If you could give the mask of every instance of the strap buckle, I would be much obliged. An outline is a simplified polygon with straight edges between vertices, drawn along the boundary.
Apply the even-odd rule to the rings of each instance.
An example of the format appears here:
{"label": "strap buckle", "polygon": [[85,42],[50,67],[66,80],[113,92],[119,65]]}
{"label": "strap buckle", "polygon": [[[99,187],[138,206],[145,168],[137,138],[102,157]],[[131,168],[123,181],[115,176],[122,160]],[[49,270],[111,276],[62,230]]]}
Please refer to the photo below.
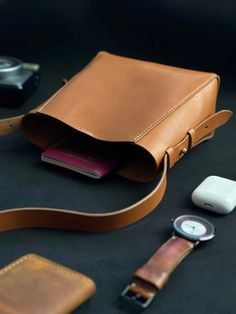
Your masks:
{"label": "strap buckle", "polygon": [[137,285],[135,283],[131,283],[123,290],[120,296],[120,300],[122,304],[129,307],[130,308],[138,310],[143,310],[147,308],[153,300],[155,296],[155,293],[153,292],[149,292],[144,294],[140,291],[136,291],[131,288],[133,288]]}

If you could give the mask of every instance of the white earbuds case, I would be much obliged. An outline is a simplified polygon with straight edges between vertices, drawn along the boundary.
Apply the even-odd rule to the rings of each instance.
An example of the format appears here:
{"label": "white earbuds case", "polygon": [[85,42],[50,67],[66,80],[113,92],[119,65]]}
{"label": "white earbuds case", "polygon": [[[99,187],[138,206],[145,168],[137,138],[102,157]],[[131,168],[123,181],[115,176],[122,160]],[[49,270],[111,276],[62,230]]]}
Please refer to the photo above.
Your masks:
{"label": "white earbuds case", "polygon": [[192,196],[192,200],[194,204],[202,208],[221,214],[227,214],[231,212],[235,208],[236,204],[236,181],[231,180],[217,176],[209,176],[193,191]]}

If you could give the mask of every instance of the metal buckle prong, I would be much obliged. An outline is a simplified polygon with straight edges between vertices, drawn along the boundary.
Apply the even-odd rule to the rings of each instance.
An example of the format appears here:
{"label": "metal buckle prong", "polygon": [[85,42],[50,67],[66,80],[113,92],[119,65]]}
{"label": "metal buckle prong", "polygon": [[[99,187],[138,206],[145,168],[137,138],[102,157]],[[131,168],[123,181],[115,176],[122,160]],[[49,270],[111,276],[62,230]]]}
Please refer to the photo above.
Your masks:
{"label": "metal buckle prong", "polygon": [[149,295],[149,297],[143,296],[142,293],[139,293],[132,291],[132,287],[135,286],[135,283],[133,283],[126,286],[126,288],[122,291],[121,295],[122,301],[124,301],[127,303],[131,303],[140,309],[144,309],[148,307],[154,298],[155,297],[155,293],[150,292]]}

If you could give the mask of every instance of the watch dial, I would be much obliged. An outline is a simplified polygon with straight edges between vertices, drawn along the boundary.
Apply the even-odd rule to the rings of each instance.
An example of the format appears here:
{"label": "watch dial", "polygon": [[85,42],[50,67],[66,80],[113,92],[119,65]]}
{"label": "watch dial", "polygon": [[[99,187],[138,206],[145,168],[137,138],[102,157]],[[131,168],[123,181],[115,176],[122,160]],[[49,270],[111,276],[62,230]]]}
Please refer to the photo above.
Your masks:
{"label": "watch dial", "polygon": [[210,222],[203,218],[198,216],[190,215],[184,215],[176,218],[173,226],[176,233],[184,237],[185,238],[196,241],[206,241],[212,239],[215,235],[215,229],[213,225]]}
{"label": "watch dial", "polygon": [[189,234],[196,236],[201,236],[205,234],[206,232],[206,227],[202,224],[193,220],[189,220],[182,222],[181,227],[183,231]]}

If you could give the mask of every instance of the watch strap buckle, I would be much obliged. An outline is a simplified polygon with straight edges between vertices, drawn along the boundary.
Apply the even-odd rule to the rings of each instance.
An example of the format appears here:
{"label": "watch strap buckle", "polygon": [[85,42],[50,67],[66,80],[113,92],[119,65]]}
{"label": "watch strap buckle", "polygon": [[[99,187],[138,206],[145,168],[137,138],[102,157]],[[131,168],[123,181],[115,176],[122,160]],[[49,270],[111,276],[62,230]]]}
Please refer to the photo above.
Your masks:
{"label": "watch strap buckle", "polygon": [[148,292],[148,291],[144,293],[140,290],[138,289],[134,289],[136,288],[136,284],[134,283],[130,283],[132,284],[127,285],[120,295],[120,302],[127,307],[128,307],[133,310],[143,310],[147,308],[153,300],[155,296],[155,292]]}

